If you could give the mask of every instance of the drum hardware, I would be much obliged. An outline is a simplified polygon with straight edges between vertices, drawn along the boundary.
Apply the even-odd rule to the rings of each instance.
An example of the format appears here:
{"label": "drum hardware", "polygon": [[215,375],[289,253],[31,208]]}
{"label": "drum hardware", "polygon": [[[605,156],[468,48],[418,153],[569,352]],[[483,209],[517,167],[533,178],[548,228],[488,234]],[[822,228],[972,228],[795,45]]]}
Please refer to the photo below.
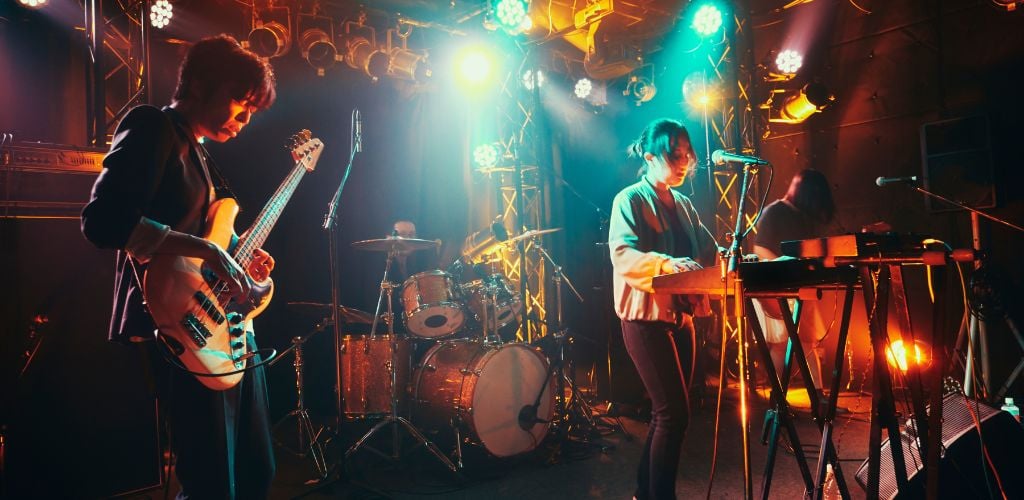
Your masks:
{"label": "drum hardware", "polygon": [[[303,316],[312,317],[322,317],[326,315],[328,320],[332,317],[330,313],[332,305],[328,304],[299,301],[297,302],[288,302],[287,305],[289,309]],[[356,324],[369,324],[373,322],[373,317],[370,313],[354,308],[342,305],[338,305],[338,311],[343,323]]]}
{"label": "drum hardware", "polygon": [[[392,302],[392,292],[393,286],[388,280],[392,264],[404,244],[410,251],[429,247],[415,244],[404,243],[400,246],[397,241],[425,241],[399,238],[388,238],[387,256],[371,333],[370,338],[375,337],[381,307],[386,295],[387,298],[387,326],[388,336],[391,342],[391,363],[386,367],[391,380],[390,393],[390,412],[346,451],[345,456],[346,461],[363,446],[381,455],[386,455],[365,444],[369,439],[380,430],[389,425],[392,427],[392,440],[391,459],[397,461],[401,459],[401,446],[399,438],[399,428],[403,428],[417,441],[417,445],[422,445],[452,472],[457,472],[456,466],[438,449],[434,443],[427,439],[405,418],[398,415],[397,368],[397,355],[400,343],[394,333]],[[381,240],[369,240],[352,244],[358,248],[369,250],[379,250],[383,248],[375,242],[371,245],[366,243]]]}
{"label": "drum hardware", "polygon": [[[572,341],[572,337],[563,323],[563,282],[573,293],[579,302],[583,303],[584,299],[564,272],[562,266],[558,265],[539,240],[535,242],[535,247],[553,269],[553,280],[556,291],[556,310],[555,321],[553,333],[549,334],[554,340],[556,353],[545,353],[550,360],[548,376],[557,378],[557,393],[556,399],[557,416],[553,422],[560,440],[556,453],[564,440],[568,439],[573,428],[577,429],[586,443],[597,428],[593,415],[593,409],[583,397],[576,383],[574,369],[570,362],[568,375],[565,369],[566,360],[565,344]],[[521,415],[521,423],[529,419],[531,415]],[[547,337],[534,342],[540,345]],[[569,389],[569,396],[566,398],[566,384]],[[601,445],[603,450],[607,449],[607,445]],[[538,394],[538,400],[544,394]],[[524,407],[524,413],[530,410]]]}
{"label": "drum hardware", "polygon": [[296,377],[296,408],[291,411],[274,424],[271,435],[277,435],[279,429],[291,420],[295,419],[296,431],[296,445],[295,449],[274,436],[274,443],[286,451],[300,458],[311,457],[318,478],[314,481],[321,481],[327,478],[331,470],[327,465],[323,446],[319,440],[325,428],[314,429],[307,410],[304,404],[304,386],[303,369],[304,363],[303,346],[308,339],[325,328],[328,323],[325,318],[311,333],[304,337],[296,336],[292,338],[292,346],[276,359],[269,364],[272,365],[290,350],[294,351],[293,365]]}

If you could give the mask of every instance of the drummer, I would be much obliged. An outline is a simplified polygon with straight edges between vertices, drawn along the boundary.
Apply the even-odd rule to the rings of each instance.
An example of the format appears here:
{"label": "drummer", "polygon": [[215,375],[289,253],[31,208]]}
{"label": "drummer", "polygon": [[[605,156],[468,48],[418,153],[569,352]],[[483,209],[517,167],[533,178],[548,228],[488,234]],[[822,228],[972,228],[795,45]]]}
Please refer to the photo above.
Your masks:
{"label": "drummer", "polygon": [[[400,285],[412,275],[437,268],[438,252],[439,246],[432,251],[417,251],[409,250],[397,253],[395,261],[396,265],[391,281]],[[404,219],[394,221],[389,237],[395,238],[418,239],[416,226],[412,221]]]}

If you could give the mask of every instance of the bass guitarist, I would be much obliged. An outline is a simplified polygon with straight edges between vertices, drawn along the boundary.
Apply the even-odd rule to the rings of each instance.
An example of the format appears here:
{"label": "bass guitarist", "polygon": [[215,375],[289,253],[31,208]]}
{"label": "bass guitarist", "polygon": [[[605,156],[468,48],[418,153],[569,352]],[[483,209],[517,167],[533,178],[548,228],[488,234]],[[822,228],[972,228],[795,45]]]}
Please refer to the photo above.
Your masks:
{"label": "bass guitarist", "polygon": [[[233,38],[223,35],[197,41],[188,51],[181,66],[172,102],[168,107],[139,106],[129,111],[120,123],[81,218],[83,235],[97,247],[117,249],[113,312],[109,332],[112,342],[139,342],[152,361],[157,395],[170,428],[170,446],[176,458],[176,475],[182,488],[177,498],[266,498],[276,468],[271,442],[265,374],[262,366],[247,370],[240,383],[221,391],[210,389],[187,372],[173,365],[173,357],[162,343],[155,342],[155,324],[144,301],[142,287],[148,261],[159,255],[173,255],[199,259],[227,288],[226,296],[239,301],[248,296],[254,282],[266,282],[275,261],[264,250],[256,250],[244,271],[225,249],[203,237],[206,213],[215,198],[215,178],[219,178],[200,140],[225,142],[237,136],[256,112],[268,108],[275,99],[275,80],[270,64],[243,48]],[[244,321],[248,352],[256,353],[251,321]],[[256,354],[248,359],[250,366],[261,361]]]}

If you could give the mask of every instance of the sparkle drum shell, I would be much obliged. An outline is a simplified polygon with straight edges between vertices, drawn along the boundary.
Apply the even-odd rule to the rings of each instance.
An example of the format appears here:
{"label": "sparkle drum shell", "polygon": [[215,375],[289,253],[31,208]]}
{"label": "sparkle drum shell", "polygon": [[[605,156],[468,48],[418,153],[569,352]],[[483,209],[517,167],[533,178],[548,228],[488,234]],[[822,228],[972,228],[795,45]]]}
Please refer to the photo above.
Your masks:
{"label": "sparkle drum shell", "polygon": [[444,271],[435,270],[416,274],[410,277],[404,282],[402,290],[403,317],[407,328],[412,335],[423,338],[436,339],[447,337],[461,329],[465,320],[465,316],[458,293],[459,289],[452,276]]}
{"label": "sparkle drum shell", "polygon": [[[341,357],[343,396],[343,409],[346,416],[353,417],[388,414],[391,410],[392,381],[389,369],[394,359],[396,371],[396,393],[399,413],[405,413],[408,406],[408,386],[411,369],[411,345],[409,341],[385,335],[381,336],[343,336],[340,347]],[[392,351],[393,341],[397,341],[394,357]]]}

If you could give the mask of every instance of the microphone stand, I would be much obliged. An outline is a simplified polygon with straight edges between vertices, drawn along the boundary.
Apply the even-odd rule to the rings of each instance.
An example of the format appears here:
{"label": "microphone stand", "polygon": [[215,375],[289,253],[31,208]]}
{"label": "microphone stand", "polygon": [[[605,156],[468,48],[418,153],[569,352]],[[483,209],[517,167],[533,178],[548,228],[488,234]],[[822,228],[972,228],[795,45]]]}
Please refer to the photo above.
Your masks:
{"label": "microphone stand", "polygon": [[[738,341],[739,386],[740,398],[740,416],[742,431],[744,498],[749,499],[753,497],[750,450],[747,383],[747,357],[745,337],[746,320],[744,314],[743,280],[739,273],[739,265],[745,233],[743,226],[745,208],[750,176],[752,172],[756,173],[756,165],[744,163],[732,243],[727,253],[726,291],[731,285],[734,298],[734,311]],[[728,327],[723,319],[723,332],[722,354],[724,358]],[[724,378],[719,384],[725,384]]]}
{"label": "microphone stand", "polygon": [[[1020,362],[1011,374],[1010,378],[1002,385],[995,398],[992,398],[988,355],[987,332],[985,321],[972,311],[966,332],[968,339],[965,371],[964,390],[966,396],[971,397],[973,392],[973,378],[974,364],[973,347],[977,340],[981,353],[982,381],[986,396],[992,401],[998,401],[1005,393],[1024,368],[1024,359]],[[1024,228],[975,208],[925,189],[915,184],[907,183],[908,187],[918,192],[970,212],[972,233],[973,247],[977,253],[981,250],[980,222],[979,216],[1004,225],[1019,232],[1024,232]],[[1024,349],[1024,340],[1012,319],[1006,315],[1007,324],[1020,346]],[[959,351],[965,332],[962,326],[956,344],[956,351]],[[981,267],[982,263],[979,259],[975,264],[975,271]]]}
{"label": "microphone stand", "polygon": [[339,297],[339,282],[337,264],[338,260],[337,243],[337,211],[341,197],[351,171],[356,154],[361,151],[361,137],[356,132],[355,122],[359,113],[358,109],[353,109],[352,116],[352,127],[353,133],[350,139],[350,153],[349,160],[340,183],[332,199],[329,203],[327,212],[323,218],[322,228],[328,232],[329,250],[329,272],[331,284],[331,317],[333,325],[335,364],[335,393],[336,425],[335,432],[339,434],[344,412],[342,402],[342,363],[340,347],[341,343],[341,321]]}

